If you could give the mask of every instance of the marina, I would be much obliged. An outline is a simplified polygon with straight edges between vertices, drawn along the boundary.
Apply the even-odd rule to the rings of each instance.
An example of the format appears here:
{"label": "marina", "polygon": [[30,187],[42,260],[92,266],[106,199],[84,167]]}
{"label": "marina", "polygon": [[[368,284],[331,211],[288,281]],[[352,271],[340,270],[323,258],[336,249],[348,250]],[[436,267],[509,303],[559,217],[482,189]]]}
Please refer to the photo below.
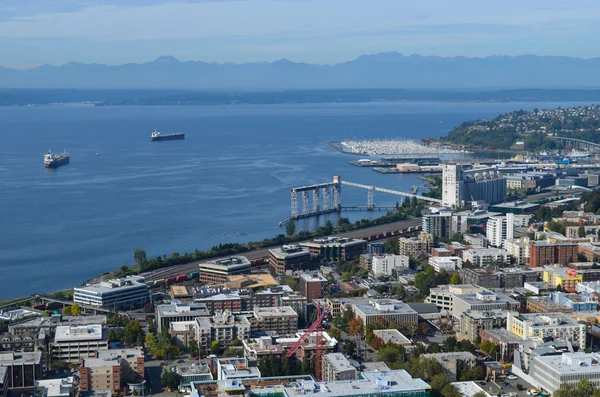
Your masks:
{"label": "marina", "polygon": [[355,154],[360,154],[369,156],[407,154],[448,154],[465,153],[465,151],[453,149],[449,147],[438,145],[435,146],[422,144],[414,140],[405,139],[399,140],[350,140],[342,141],[341,145],[345,152],[349,152]]}

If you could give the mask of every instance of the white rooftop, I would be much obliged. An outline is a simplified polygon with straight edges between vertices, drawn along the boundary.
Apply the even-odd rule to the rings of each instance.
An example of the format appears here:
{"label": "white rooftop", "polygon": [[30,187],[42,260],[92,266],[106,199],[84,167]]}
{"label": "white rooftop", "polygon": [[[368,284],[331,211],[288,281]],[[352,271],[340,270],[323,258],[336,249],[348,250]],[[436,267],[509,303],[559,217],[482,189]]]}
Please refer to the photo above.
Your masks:
{"label": "white rooftop", "polygon": [[74,341],[97,340],[102,340],[103,336],[102,325],[98,324],[92,324],[94,325],[80,326],[58,326],[56,329],[55,342],[70,342]]}
{"label": "white rooftop", "polygon": [[45,387],[44,397],[66,397],[70,396],[73,389],[73,377],[69,377],[65,378],[57,379],[52,379],[40,380],[36,381],[36,387]]}

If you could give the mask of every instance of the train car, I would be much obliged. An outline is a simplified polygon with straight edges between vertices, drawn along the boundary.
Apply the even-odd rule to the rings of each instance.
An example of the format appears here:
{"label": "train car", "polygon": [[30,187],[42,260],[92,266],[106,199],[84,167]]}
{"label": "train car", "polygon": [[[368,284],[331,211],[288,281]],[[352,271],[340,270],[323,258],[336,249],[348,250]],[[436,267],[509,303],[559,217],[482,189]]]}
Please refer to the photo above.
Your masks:
{"label": "train car", "polygon": [[188,280],[188,274],[182,274],[177,276],[176,275],[175,280],[177,282],[179,282]]}
{"label": "train car", "polygon": [[252,261],[252,265],[260,265],[265,263],[265,259],[264,257],[262,258],[257,258]]}
{"label": "train car", "polygon": [[154,280],[154,285],[155,287],[160,286],[165,284],[165,280],[164,279]]}
{"label": "train car", "polygon": [[192,279],[198,279],[199,277],[199,272],[190,272],[189,274],[189,278]]}
{"label": "train car", "polygon": [[32,308],[38,310],[45,310],[47,309],[47,305],[45,304],[35,304],[37,305],[33,305]]}
{"label": "train car", "polygon": [[176,281],[176,277],[175,276],[173,277],[169,277],[164,280],[165,284],[170,284],[175,282]]}

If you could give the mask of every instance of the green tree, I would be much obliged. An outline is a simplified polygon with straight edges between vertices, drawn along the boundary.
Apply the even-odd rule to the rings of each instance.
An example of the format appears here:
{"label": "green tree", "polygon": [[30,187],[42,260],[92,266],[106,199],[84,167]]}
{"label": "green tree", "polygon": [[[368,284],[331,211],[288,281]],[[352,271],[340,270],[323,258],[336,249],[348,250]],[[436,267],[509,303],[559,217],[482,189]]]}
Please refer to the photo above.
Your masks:
{"label": "green tree", "polygon": [[343,350],[344,354],[350,356],[354,355],[356,348],[356,343],[353,341],[352,341],[349,340],[344,343]]}
{"label": "green tree", "polygon": [[162,374],[161,379],[162,385],[168,388],[173,390],[178,388],[180,384],[181,380],[181,376],[175,372],[172,372],[171,370],[167,370]]}
{"label": "green tree", "polygon": [[334,228],[333,223],[332,224],[331,220],[327,220],[324,226],[324,230],[326,234],[330,234],[333,232]]}
{"label": "green tree", "polygon": [[281,284],[284,285],[288,285],[292,290],[297,291],[299,290],[299,284],[298,279],[297,279],[292,276],[285,274],[281,276]]}
{"label": "green tree", "polygon": [[290,375],[289,358],[285,357],[287,356],[283,356],[280,358],[281,370],[280,372],[281,376],[286,376]]}
{"label": "green tree", "polygon": [[148,333],[145,338],[145,341],[146,347],[152,348],[155,347],[157,342],[156,337],[153,333]]}
{"label": "green tree", "polygon": [[301,374],[309,374],[311,371],[311,367],[310,360],[307,359],[306,356],[305,356],[302,361],[301,370]]}
{"label": "green tree", "polygon": [[581,239],[582,238],[586,237],[586,232],[584,226],[580,226],[578,229],[578,235]]}
{"label": "green tree", "polygon": [[244,352],[243,349],[232,347],[228,347],[223,353],[223,357],[243,357]]}
{"label": "green tree", "polygon": [[211,344],[211,350],[210,348],[211,354],[218,355],[219,355],[220,351],[220,349],[218,341],[214,340]]}
{"label": "green tree", "polygon": [[286,224],[286,228],[285,228],[287,237],[288,236],[293,236],[296,230],[295,220],[289,220]]}
{"label": "green tree", "polygon": [[68,316],[72,315],[72,306],[67,306],[65,307],[64,307],[63,311],[63,315]]}
{"label": "green tree", "polygon": [[390,238],[386,240],[384,247],[385,253],[394,254],[396,255],[399,254],[399,244],[398,242],[399,240],[397,236]]}
{"label": "green tree", "polygon": [[147,254],[145,250],[140,248],[135,248],[133,256],[135,265],[139,267],[140,269],[143,268],[147,261]]}
{"label": "green tree", "polygon": [[450,281],[449,283],[452,285],[456,285],[461,284],[461,279],[458,273],[456,273],[451,276]]}

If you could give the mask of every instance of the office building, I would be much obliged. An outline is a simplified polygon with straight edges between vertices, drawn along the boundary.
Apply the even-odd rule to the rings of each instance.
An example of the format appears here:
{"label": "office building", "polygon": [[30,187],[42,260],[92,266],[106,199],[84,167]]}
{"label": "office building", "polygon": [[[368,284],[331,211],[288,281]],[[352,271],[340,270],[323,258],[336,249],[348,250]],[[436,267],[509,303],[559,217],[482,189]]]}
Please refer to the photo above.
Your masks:
{"label": "office building", "polygon": [[409,268],[409,257],[405,255],[384,254],[382,255],[374,256],[372,260],[371,270],[371,274],[376,278],[387,276],[392,276],[397,269],[405,268]]}
{"label": "office building", "polygon": [[391,344],[400,345],[406,348],[410,347],[413,343],[399,331],[395,329],[385,329],[383,330],[373,330],[374,336],[379,338],[386,344]]}
{"label": "office building", "polygon": [[434,304],[439,310],[451,311],[453,306],[453,299],[455,295],[476,293],[485,290],[477,285],[467,284],[462,284],[460,285],[442,285],[437,287],[431,288],[429,296],[425,298],[424,302]]}
{"label": "office building", "polygon": [[43,375],[43,363],[42,352],[38,351],[36,352],[26,353],[4,352],[0,352],[0,368],[6,368],[7,378],[3,386],[4,391],[7,389],[19,389],[32,387],[35,383],[35,379],[41,379]]}
{"label": "office building", "polygon": [[52,355],[54,359],[68,362],[78,362],[80,358],[84,358],[94,356],[98,350],[108,350],[107,331],[99,324],[85,326],[58,326],[51,347]]}
{"label": "office building", "polygon": [[460,333],[462,337],[474,342],[476,341],[480,334],[480,330],[488,330],[502,328],[506,328],[507,314],[506,310],[500,309],[485,310],[487,311],[475,310],[468,310],[460,315]]}
{"label": "office building", "polygon": [[534,337],[544,338],[549,335],[557,339],[563,339],[569,341],[574,345],[582,348],[586,346],[586,325],[579,322],[565,313],[520,313],[512,311],[508,313],[506,329],[522,339]]}
{"label": "office building", "polygon": [[555,265],[544,266],[543,277],[543,281],[555,287],[559,287],[563,291],[574,292],[578,283],[583,281],[583,276],[576,270]]}
{"label": "office building", "polygon": [[210,311],[207,308],[206,304],[185,304],[178,303],[174,304],[157,305],[155,310],[156,316],[156,324],[159,335],[164,327],[168,329],[170,322],[194,321],[198,317],[207,317],[211,315]]}
{"label": "office building", "polygon": [[139,276],[130,276],[125,278],[109,280],[74,288],[73,299],[74,303],[85,305],[107,308],[113,310],[124,310],[138,308],[143,306],[150,301],[149,291],[149,287],[145,282],[144,278]]}
{"label": "office building", "polygon": [[540,241],[530,241],[530,253],[529,267],[541,267],[550,264],[558,264],[565,265],[571,262],[577,261],[578,255],[578,245],[573,243],[551,243]]}
{"label": "office building", "polygon": [[9,388],[9,371],[7,367],[1,367],[0,365],[0,397],[7,397]]}
{"label": "office building", "polygon": [[352,303],[367,303],[370,301],[366,298],[362,297],[352,297],[350,298],[326,298],[325,302],[327,306],[328,313],[334,318],[338,316],[343,314],[346,309],[351,309]]}
{"label": "office building", "polygon": [[481,330],[479,335],[482,342],[490,342],[497,346],[499,354],[498,359],[505,361],[511,361],[515,351],[518,350],[519,346],[523,341],[522,339],[504,328],[505,329],[497,329]]}
{"label": "office building", "polygon": [[250,319],[251,325],[251,332],[266,331],[274,331],[281,335],[290,335],[296,333],[298,329],[298,314],[290,307],[272,307],[258,308],[258,307],[254,309],[254,317]]}
{"label": "office building", "polygon": [[316,273],[302,273],[299,277],[299,292],[306,297],[307,301],[311,302],[315,299],[319,299],[323,297],[324,291],[325,286],[328,280],[320,274]]}
{"label": "office building", "polygon": [[[36,395],[39,395],[43,397],[75,397],[74,382],[73,375],[65,378],[54,379],[36,380],[35,385],[37,391]],[[0,391],[0,396],[2,395]]]}
{"label": "office building", "polygon": [[278,248],[273,248],[269,250],[269,267],[272,275],[280,275],[285,274],[287,270],[296,271],[305,269],[310,263],[310,253],[308,248],[297,245],[283,245]]}
{"label": "office building", "polygon": [[363,253],[367,245],[366,241],[359,239],[343,238],[334,236],[332,237],[320,238],[307,242],[300,243],[300,245],[309,249],[311,257],[329,262],[348,261],[358,257]]}
{"label": "office building", "polygon": [[499,264],[510,264],[510,258],[508,253],[506,250],[499,248],[473,248],[463,251],[462,259],[465,262],[469,261],[473,267],[485,267],[490,265]]}
{"label": "office building", "polygon": [[190,392],[192,388],[194,382],[204,382],[213,381],[214,379],[210,369],[209,365],[203,362],[194,362],[189,365],[177,365],[177,374],[181,376],[181,380],[180,384],[179,389],[183,391]]}
{"label": "office building", "polygon": [[57,327],[65,325],[80,326],[84,326],[98,324],[105,326],[107,322],[107,318],[106,315],[85,316],[64,316],[61,314],[53,314],[49,317],[38,317],[16,323],[9,324],[9,333],[14,335],[37,334],[42,331],[47,335],[53,335],[55,332]]}
{"label": "office building", "polygon": [[144,353],[142,348],[132,348],[130,349],[112,350],[98,351],[96,356],[87,357],[80,360],[80,366],[79,370],[80,376],[79,389],[83,392],[103,391],[109,390],[113,396],[120,396],[126,393],[128,384],[138,384],[143,382],[145,375],[144,370],[145,366],[144,359]]}
{"label": "office building", "polygon": [[365,326],[371,322],[384,321],[389,324],[395,323],[399,324],[414,323],[418,323],[418,313],[402,301],[390,299],[381,299],[379,300],[373,300],[366,303],[353,303],[352,307],[356,317],[360,318]]}
{"label": "office building", "polygon": [[332,382],[330,381],[353,380],[357,379],[358,372],[356,368],[350,364],[349,360],[341,353],[328,353],[323,356],[323,362],[322,366],[323,374],[323,381]]}
{"label": "office building", "polygon": [[204,283],[213,284],[219,284],[227,282],[229,276],[240,274],[246,274],[251,273],[251,263],[245,256],[234,256],[224,259],[212,260],[199,264],[199,281]]}
{"label": "office building", "polygon": [[590,353],[579,352],[575,353],[564,353],[560,355],[534,356],[529,373],[541,388],[550,393],[554,393],[563,384],[567,384],[575,388],[581,380],[587,379],[591,386],[595,388],[600,387],[600,355],[597,353]]}
{"label": "office building", "polygon": [[429,265],[432,266],[435,271],[439,273],[441,270],[450,271],[454,271],[458,268],[462,267],[463,260],[459,257],[453,256],[431,256],[428,261]]}
{"label": "office building", "polygon": [[452,306],[450,313],[454,319],[460,320],[462,314],[468,310],[474,310],[487,311],[495,309],[516,310],[520,309],[520,302],[502,293],[494,293],[486,290],[471,294],[453,295]]}

